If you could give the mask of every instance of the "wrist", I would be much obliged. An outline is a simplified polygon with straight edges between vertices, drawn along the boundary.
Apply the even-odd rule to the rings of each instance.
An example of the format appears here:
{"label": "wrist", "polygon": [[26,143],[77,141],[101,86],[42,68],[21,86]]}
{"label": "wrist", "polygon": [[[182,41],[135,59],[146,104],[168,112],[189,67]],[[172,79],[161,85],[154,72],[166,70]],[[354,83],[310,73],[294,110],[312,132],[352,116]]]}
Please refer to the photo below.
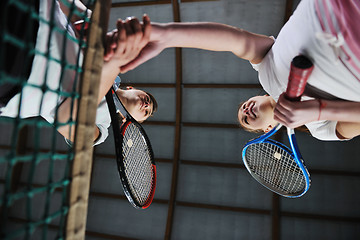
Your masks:
{"label": "wrist", "polygon": [[319,110],[317,121],[323,120],[321,118],[322,115],[321,115],[323,111],[327,105],[327,104],[324,100],[318,99],[317,100],[319,104],[319,108],[318,108]]}
{"label": "wrist", "polygon": [[170,47],[170,43],[171,39],[170,35],[171,35],[172,28],[170,23],[165,24],[161,23],[150,23],[152,24],[152,28],[150,36],[150,42],[156,42],[160,43],[163,48],[167,48]]}

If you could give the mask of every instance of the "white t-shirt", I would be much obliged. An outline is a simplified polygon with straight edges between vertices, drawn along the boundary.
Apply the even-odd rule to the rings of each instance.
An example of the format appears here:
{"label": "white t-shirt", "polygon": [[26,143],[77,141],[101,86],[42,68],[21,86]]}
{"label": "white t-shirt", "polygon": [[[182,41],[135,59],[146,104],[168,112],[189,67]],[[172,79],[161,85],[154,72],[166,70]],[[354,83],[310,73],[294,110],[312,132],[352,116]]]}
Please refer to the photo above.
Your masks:
{"label": "white t-shirt", "polygon": [[[281,30],[274,44],[261,63],[253,65],[254,69],[258,71],[259,79],[265,91],[277,101],[280,95],[286,90],[290,68],[290,64],[293,58],[299,54],[303,54],[309,57],[314,64],[314,69],[308,80],[308,84],[317,89],[320,89],[336,98],[346,100],[360,102],[360,83],[339,59],[337,55],[337,49],[330,45],[325,39],[314,6],[314,0],[302,0],[299,5],[289,20]],[[319,121],[306,124],[307,127],[312,135],[321,140],[340,140],[336,135],[336,121]]]}
{"label": "white t-shirt", "polygon": [[[39,14],[41,18],[50,21],[51,17],[51,11],[54,3],[54,24],[59,29],[51,31],[49,24],[42,21],[39,22],[39,29],[37,34],[36,53],[33,62],[31,73],[27,82],[28,83],[22,90],[22,92],[13,97],[3,109],[1,116],[26,118],[30,117],[41,116],[50,123],[54,123],[56,108],[67,96],[59,95],[59,91],[63,93],[72,93],[80,74],[73,69],[82,67],[83,56],[78,43],[73,40],[76,38],[72,25],[68,23],[67,18],[61,10],[58,2],[51,0],[40,0]],[[104,97],[97,110],[96,125],[98,126],[101,135],[95,143],[95,145],[104,141],[108,135],[108,129],[111,121],[106,102]],[[46,80],[46,88],[44,93],[41,89]],[[67,64],[65,68],[62,68],[62,61]],[[62,30],[68,32],[65,38]],[[49,48],[49,58],[45,57]],[[21,98],[21,107],[19,112],[19,104]],[[49,34],[51,34],[51,38],[49,42]]]}

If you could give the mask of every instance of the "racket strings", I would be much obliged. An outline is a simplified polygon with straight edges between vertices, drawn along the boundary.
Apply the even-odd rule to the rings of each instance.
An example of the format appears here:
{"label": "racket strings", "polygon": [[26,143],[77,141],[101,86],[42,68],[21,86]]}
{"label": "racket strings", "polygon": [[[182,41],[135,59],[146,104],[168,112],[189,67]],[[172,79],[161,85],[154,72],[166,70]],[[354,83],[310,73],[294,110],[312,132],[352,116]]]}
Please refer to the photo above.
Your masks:
{"label": "racket strings", "polygon": [[306,186],[306,181],[303,173],[301,169],[294,160],[293,156],[283,149],[273,144],[264,142],[262,143],[250,144],[246,151],[246,160],[251,171],[262,181],[275,190],[283,192],[287,194],[292,194],[302,192]]}
{"label": "racket strings", "polygon": [[123,155],[125,171],[129,184],[130,190],[137,201],[142,205],[146,202],[152,190],[153,184],[153,177],[154,177],[150,151],[149,150],[145,140],[140,131],[136,125],[131,123],[126,129],[124,133],[123,140]]}

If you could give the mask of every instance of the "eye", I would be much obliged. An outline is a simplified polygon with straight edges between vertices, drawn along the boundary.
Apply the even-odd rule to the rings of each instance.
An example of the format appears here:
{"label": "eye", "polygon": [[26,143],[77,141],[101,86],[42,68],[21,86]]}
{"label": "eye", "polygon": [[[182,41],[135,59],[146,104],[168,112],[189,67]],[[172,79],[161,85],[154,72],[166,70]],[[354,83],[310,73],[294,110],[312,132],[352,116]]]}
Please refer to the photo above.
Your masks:
{"label": "eye", "polygon": [[248,119],[246,115],[244,118],[244,122],[247,124],[249,124],[248,121]]}

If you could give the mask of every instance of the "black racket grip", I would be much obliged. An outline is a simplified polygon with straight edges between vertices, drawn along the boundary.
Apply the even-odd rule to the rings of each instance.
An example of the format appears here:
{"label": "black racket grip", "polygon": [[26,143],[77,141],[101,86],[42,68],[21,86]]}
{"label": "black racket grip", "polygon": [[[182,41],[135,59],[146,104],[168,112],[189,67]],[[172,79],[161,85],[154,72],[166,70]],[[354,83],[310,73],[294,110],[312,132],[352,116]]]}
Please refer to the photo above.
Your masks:
{"label": "black racket grip", "polygon": [[286,98],[292,101],[299,101],[305,89],[306,84],[309,77],[314,67],[312,63],[308,58],[303,55],[298,55],[292,60],[291,65],[286,93]]}

